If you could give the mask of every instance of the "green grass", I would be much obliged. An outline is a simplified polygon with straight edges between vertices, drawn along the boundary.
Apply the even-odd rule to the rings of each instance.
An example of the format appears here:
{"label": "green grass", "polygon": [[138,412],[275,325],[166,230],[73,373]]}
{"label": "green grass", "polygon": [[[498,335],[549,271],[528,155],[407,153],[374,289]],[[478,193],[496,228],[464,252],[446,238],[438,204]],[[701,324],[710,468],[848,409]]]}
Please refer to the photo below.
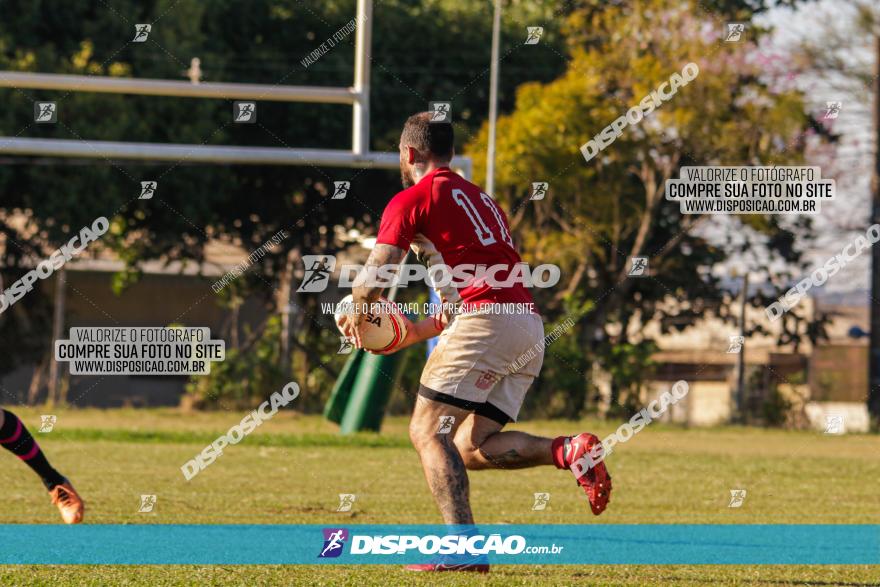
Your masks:
{"label": "green grass", "polygon": [[[235,412],[185,414],[174,410],[52,410],[58,417],[54,432],[36,435],[53,463],[72,479],[87,501],[87,523],[281,523],[285,524],[438,523],[439,519],[406,436],[406,419],[390,418],[382,435],[337,436],[333,425],[317,418],[281,412],[188,483],[178,468],[245,415]],[[608,460],[616,482],[612,504],[601,517],[593,517],[568,473],[550,468],[472,473],[472,504],[479,523],[880,523],[878,437],[869,435],[827,436],[815,433],[736,428],[685,430],[654,424],[617,450]],[[596,566],[496,567],[488,578],[463,576],[413,577],[394,567],[165,566],[161,567],[5,567],[0,567],[0,584],[173,585],[260,585],[535,584],[558,585],[880,585],[880,567],[734,566]],[[0,475],[6,498],[0,502],[0,519],[5,523],[57,523],[58,519],[36,477],[8,456]],[[614,423],[535,421],[515,426],[547,437],[586,429],[607,435]],[[355,493],[358,497],[352,513],[335,513],[339,493]],[[158,495],[155,513],[137,513],[141,493]],[[40,410],[14,408],[32,430],[38,429]],[[551,492],[548,510],[532,512],[533,492]],[[731,488],[748,490],[743,508],[727,508]]]}

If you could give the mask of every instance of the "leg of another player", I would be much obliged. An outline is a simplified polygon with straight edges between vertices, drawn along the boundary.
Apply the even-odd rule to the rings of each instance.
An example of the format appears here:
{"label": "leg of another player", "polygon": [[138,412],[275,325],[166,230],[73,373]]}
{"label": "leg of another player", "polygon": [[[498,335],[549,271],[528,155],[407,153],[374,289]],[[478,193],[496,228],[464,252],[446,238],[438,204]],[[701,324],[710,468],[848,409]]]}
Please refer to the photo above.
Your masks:
{"label": "leg of another player", "polygon": [[58,507],[64,521],[69,524],[79,523],[82,519],[84,510],[83,501],[66,478],[51,466],[36,441],[18,417],[14,414],[4,409],[0,409],[0,446],[10,451],[31,468],[41,479],[49,492],[53,503]]}
{"label": "leg of another player", "polygon": [[418,396],[409,429],[411,439],[420,457],[427,482],[445,523],[451,525],[470,525],[474,523],[469,501],[469,483],[466,469],[453,440],[457,429],[463,420],[469,415],[468,411],[443,403]]}
{"label": "leg of another player", "polygon": [[552,449],[552,439],[534,436],[520,431],[501,431],[503,425],[497,421],[475,414],[470,414],[461,425],[455,437],[455,442],[467,469],[475,470],[486,469],[515,469],[554,464]]}
{"label": "leg of another player", "polygon": [[48,490],[64,482],[64,477],[51,466],[27,428],[16,415],[4,409],[0,409],[0,445],[14,454],[38,474]]}

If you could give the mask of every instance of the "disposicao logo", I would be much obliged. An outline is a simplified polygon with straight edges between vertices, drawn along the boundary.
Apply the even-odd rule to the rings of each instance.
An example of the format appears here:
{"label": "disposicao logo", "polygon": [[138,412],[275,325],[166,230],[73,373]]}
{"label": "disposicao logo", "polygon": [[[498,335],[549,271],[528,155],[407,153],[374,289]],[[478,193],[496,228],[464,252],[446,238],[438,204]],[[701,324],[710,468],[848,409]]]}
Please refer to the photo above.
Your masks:
{"label": "disposicao logo", "polygon": [[347,529],[339,528],[325,528],[323,531],[324,538],[323,547],[318,558],[333,558],[338,557],[342,554],[345,541],[349,538],[349,533]]}

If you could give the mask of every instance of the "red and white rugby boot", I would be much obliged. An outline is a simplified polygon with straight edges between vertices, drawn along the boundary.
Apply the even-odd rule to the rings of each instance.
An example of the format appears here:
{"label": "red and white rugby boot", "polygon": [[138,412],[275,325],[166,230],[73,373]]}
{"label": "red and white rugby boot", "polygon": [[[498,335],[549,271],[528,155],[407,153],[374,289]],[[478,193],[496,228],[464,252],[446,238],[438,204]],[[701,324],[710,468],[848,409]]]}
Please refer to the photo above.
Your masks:
{"label": "red and white rugby boot", "polygon": [[607,471],[604,461],[604,453],[600,440],[595,435],[588,433],[583,433],[570,437],[558,437],[552,441],[552,451],[554,463],[560,469],[567,468],[571,470],[575,477],[579,486],[583,488],[589,500],[591,509],[594,515],[600,515],[606,508],[610,500],[610,495],[612,488],[612,480]]}

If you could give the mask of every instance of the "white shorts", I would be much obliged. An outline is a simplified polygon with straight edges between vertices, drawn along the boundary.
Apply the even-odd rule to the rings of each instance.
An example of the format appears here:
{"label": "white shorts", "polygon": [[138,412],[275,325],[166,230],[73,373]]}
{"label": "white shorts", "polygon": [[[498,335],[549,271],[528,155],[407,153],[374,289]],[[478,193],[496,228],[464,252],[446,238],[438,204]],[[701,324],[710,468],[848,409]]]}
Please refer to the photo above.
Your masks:
{"label": "white shorts", "polygon": [[420,396],[470,410],[504,424],[516,420],[528,388],[540,371],[544,353],[544,331],[542,319],[536,314],[485,314],[458,315],[442,333],[424,368],[421,378]]}

